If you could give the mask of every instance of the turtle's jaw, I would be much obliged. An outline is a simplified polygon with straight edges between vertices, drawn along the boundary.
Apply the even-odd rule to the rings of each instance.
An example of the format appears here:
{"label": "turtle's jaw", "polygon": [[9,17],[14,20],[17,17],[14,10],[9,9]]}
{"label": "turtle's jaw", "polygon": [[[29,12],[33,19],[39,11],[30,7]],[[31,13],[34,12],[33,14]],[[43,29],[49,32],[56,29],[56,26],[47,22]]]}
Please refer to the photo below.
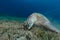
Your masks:
{"label": "turtle's jaw", "polygon": [[28,24],[22,26],[24,26],[24,30],[30,30],[32,27],[34,23],[30,23]]}

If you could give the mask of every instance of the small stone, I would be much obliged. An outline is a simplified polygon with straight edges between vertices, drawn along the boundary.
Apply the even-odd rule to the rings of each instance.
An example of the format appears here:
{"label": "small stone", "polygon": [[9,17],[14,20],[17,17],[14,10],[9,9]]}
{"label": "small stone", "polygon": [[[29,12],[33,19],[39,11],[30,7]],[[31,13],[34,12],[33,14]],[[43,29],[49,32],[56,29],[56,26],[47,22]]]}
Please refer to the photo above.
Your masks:
{"label": "small stone", "polygon": [[21,37],[16,40],[28,40],[24,37]]}

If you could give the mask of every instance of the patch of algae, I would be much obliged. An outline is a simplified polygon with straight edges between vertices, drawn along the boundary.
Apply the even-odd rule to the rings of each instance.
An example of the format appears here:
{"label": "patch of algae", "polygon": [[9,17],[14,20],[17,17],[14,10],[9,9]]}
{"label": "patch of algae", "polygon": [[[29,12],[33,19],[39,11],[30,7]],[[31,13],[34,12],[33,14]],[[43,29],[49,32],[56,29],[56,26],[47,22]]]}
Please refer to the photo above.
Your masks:
{"label": "patch of algae", "polygon": [[24,27],[23,27],[21,22],[14,20],[0,20],[0,40],[60,40],[60,34],[58,33],[52,32],[48,30],[46,30],[42,28],[41,29],[42,25],[41,27],[35,26],[33,27],[29,30],[28,29],[24,30]]}
{"label": "patch of algae", "polygon": [[52,32],[48,30],[44,30],[43,28],[40,28],[36,26],[37,27],[32,28],[31,31],[35,34],[33,35],[37,36],[37,39],[42,40],[60,40],[60,34],[55,32]]}

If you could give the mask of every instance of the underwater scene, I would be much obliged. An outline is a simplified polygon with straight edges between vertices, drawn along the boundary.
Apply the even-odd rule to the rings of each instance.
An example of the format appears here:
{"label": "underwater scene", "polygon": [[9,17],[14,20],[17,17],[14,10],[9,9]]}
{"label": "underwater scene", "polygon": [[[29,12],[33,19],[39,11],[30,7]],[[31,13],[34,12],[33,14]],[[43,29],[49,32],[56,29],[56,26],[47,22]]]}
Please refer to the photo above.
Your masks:
{"label": "underwater scene", "polygon": [[0,40],[60,40],[60,0],[0,0]]}

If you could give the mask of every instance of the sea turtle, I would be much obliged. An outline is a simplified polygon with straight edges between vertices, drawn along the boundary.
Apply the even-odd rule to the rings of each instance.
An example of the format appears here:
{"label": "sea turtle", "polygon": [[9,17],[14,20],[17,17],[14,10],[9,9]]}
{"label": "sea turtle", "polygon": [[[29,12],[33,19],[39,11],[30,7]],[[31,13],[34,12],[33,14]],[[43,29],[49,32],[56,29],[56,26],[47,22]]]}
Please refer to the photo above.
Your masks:
{"label": "sea turtle", "polygon": [[31,29],[32,28],[34,24],[40,26],[41,25],[45,27],[47,29],[55,32],[59,32],[59,30],[54,27],[51,23],[45,16],[40,13],[32,13],[27,19],[24,23],[24,25],[27,29]]}

